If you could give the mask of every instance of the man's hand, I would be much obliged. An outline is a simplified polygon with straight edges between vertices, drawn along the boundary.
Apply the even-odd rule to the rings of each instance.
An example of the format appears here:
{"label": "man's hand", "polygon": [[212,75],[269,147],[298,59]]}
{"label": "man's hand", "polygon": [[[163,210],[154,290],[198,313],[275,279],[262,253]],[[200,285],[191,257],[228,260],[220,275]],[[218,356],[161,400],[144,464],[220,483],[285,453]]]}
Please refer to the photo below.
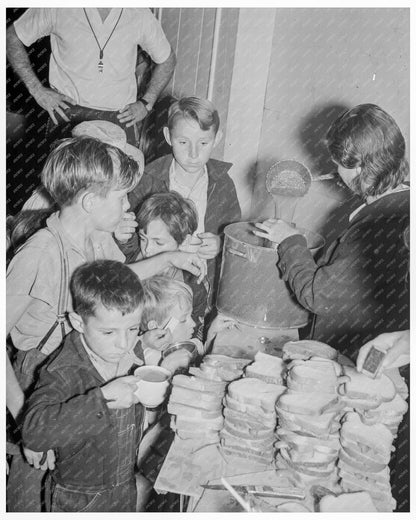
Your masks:
{"label": "man's hand", "polygon": [[134,212],[125,212],[122,219],[114,232],[114,236],[120,243],[124,243],[128,241],[132,237],[135,232],[135,229],[138,225],[136,221]]}
{"label": "man's hand", "polygon": [[127,128],[133,125],[133,124],[142,120],[148,115],[148,112],[144,105],[139,101],[132,103],[127,105],[119,111],[119,115],[116,116],[121,123],[125,123]]}
{"label": "man's hand", "polygon": [[211,259],[216,257],[220,250],[221,240],[219,236],[215,234],[208,232],[204,232],[197,235],[202,241],[202,243],[198,251],[198,256],[206,260]]}
{"label": "man's hand", "polygon": [[278,245],[285,239],[293,235],[302,234],[297,228],[291,225],[283,220],[271,218],[266,220],[262,223],[255,223],[256,228],[262,231],[254,230],[253,229],[253,233],[257,236],[270,240]]}
{"label": "man's hand", "polygon": [[56,126],[58,123],[57,119],[55,116],[54,112],[60,115],[62,119],[68,122],[69,120],[64,111],[65,109],[69,108],[69,104],[75,105],[76,103],[73,99],[55,90],[41,86],[32,94],[38,104],[44,109],[48,112],[50,117]]}
{"label": "man's hand", "polygon": [[396,367],[400,367],[410,363],[410,330],[406,330],[402,331],[381,334],[361,347],[356,362],[357,371],[361,372],[366,358],[372,346],[386,353],[377,374],[379,377],[384,370]]}
{"label": "man's hand", "polygon": [[23,451],[27,461],[30,465],[37,469],[40,469],[44,471],[48,469],[53,470],[55,467],[55,454],[53,450],[48,450],[46,453],[46,458],[44,452],[36,452],[29,449],[30,448],[23,447]]}
{"label": "man's hand", "polygon": [[137,389],[137,383],[140,379],[135,376],[125,376],[114,380],[101,387],[102,394],[107,401],[108,408],[113,409],[122,409],[127,408],[139,402],[139,398],[134,393]]}
{"label": "man's hand", "polygon": [[195,253],[188,253],[180,251],[176,251],[171,253],[170,254],[170,262],[172,266],[181,269],[188,271],[198,277],[197,283],[200,283],[206,275],[207,269],[206,262]]}

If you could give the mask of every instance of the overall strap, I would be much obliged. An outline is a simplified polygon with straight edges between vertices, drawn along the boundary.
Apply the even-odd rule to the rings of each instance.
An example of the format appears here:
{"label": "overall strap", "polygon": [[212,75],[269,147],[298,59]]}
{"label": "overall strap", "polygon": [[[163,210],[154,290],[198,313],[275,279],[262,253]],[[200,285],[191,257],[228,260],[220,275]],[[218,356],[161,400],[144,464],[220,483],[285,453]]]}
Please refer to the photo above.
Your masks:
{"label": "overall strap", "polygon": [[57,319],[42,339],[36,348],[37,350],[41,351],[58,325],[59,324],[61,328],[62,340],[65,336],[65,327],[66,313],[68,305],[69,285],[69,272],[68,257],[63,245],[62,240],[58,232],[54,229],[48,227],[47,230],[53,235],[57,242],[59,250],[60,258],[61,275],[60,278],[59,291],[58,306]]}

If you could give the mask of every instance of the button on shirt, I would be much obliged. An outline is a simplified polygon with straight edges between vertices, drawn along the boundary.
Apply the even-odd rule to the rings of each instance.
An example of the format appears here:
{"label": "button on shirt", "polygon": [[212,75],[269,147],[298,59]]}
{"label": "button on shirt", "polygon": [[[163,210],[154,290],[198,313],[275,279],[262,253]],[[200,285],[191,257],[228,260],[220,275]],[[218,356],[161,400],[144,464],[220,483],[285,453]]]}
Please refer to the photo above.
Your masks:
{"label": "button on shirt", "polygon": [[[42,37],[50,35],[51,45],[51,56],[49,66],[49,82],[52,87],[74,99],[77,104],[88,107],[105,110],[119,110],[127,104],[135,102],[137,95],[137,83],[135,73],[138,46],[148,53],[155,63],[163,63],[169,56],[171,51],[170,46],[160,25],[149,9],[124,8],[117,24],[121,9],[113,8],[103,23],[97,8],[85,8],[92,30],[82,8],[29,8],[14,24],[17,35],[25,46],[29,46]],[[93,31],[103,51],[103,69],[101,73],[98,68],[100,53]]]}
{"label": "button on shirt", "polygon": [[[41,229],[32,236],[18,251],[10,263],[7,271],[6,284],[7,326],[11,328],[10,334],[15,347],[21,350],[29,350],[36,347],[56,320],[59,294],[59,281],[61,277],[61,263],[58,245],[54,236],[46,229]],[[72,240],[65,232],[58,217],[59,211],[48,217],[47,226],[55,229],[61,237],[68,258],[69,276],[80,265],[91,259]],[[94,254],[94,260],[101,259],[108,259],[124,262],[125,258],[117,246],[111,234],[103,231],[95,231],[91,236]],[[57,327],[44,347],[43,352],[47,355],[58,347],[62,339],[60,327]],[[72,302],[69,294],[68,305],[68,311],[72,310]],[[66,333],[71,329],[66,322]],[[24,309],[20,315],[19,309]]]}

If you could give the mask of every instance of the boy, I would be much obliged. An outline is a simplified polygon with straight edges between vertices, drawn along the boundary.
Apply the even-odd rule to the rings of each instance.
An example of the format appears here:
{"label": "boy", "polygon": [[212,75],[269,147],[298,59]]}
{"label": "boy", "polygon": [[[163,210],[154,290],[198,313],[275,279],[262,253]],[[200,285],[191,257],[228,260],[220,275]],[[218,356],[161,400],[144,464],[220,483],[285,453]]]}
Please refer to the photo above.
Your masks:
{"label": "boy", "polygon": [[69,314],[74,331],[67,335],[63,346],[54,353],[46,367],[42,369],[37,387],[29,399],[22,432],[24,444],[35,450],[44,451],[53,448],[57,455],[55,469],[52,473],[51,512],[135,511],[136,493],[134,470],[136,452],[142,433],[144,410],[135,394],[137,377],[126,375],[134,363],[142,365],[140,344],[135,351],[143,304],[143,291],[139,279],[128,267],[117,261],[102,260],[84,264],[76,269],[70,283],[75,311]]}
{"label": "boy", "polygon": [[[182,197],[179,193],[172,191],[152,195],[143,202],[137,215],[138,231],[140,246],[139,258],[148,258],[160,253],[168,251],[187,250],[191,248],[199,249],[199,245],[193,246],[194,241],[201,242],[194,234],[198,224],[198,218],[194,204],[189,200]],[[197,324],[196,336],[202,338],[202,329],[207,308],[209,285],[206,277],[201,284],[197,284],[194,275],[175,268],[169,268],[162,273],[168,276],[183,281],[191,287],[193,295],[193,310],[192,317]]]}
{"label": "boy", "polygon": [[[164,135],[167,142],[172,148],[172,155],[165,156],[154,161],[145,168],[145,172],[139,184],[129,195],[130,206],[136,214],[143,199],[149,194],[175,190],[184,197],[193,201],[198,212],[198,227],[196,233],[204,241],[198,252],[199,256],[208,260],[208,279],[215,292],[214,282],[219,273],[220,262],[214,260],[220,249],[220,236],[225,225],[241,220],[241,212],[234,184],[228,174],[231,164],[210,158],[213,147],[221,141],[222,133],[219,129],[220,122],[217,110],[210,101],[195,97],[185,97],[173,103],[168,112],[168,125],[164,129]],[[130,261],[130,251],[121,246]]]}
{"label": "boy", "polygon": [[[59,295],[64,296],[68,289],[68,280],[75,268],[87,261],[103,258],[124,261],[125,257],[118,248],[112,236],[129,207],[127,194],[136,184],[140,176],[139,165],[118,148],[89,137],[77,137],[61,141],[48,157],[42,172],[42,182],[60,209],[48,218],[46,227],[36,232],[16,253],[9,265],[7,273],[7,308],[6,335],[10,334],[14,346],[17,350],[14,366],[17,378],[23,391],[29,392],[35,380],[35,373],[48,355],[55,350],[72,327],[65,317],[61,317],[61,327],[57,327],[47,336],[57,319]],[[8,511],[40,511],[40,499],[34,481],[43,477],[16,455],[12,462],[8,483]],[[145,278],[173,265],[199,274],[200,259],[190,253],[168,252],[130,266],[139,277]],[[42,466],[38,465],[42,455],[25,450],[26,459],[37,468],[46,469],[53,466],[53,453]],[[70,298],[66,298],[65,311],[72,311],[72,306]],[[39,342],[46,339],[44,346],[38,350]],[[32,479],[30,483],[24,484],[25,478]]]}

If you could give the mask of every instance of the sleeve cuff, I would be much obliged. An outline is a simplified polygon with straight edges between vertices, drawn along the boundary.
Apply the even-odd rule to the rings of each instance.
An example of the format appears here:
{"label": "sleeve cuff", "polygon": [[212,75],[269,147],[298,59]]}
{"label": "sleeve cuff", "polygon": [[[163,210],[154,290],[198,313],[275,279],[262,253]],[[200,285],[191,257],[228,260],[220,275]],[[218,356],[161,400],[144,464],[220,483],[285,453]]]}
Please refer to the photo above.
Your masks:
{"label": "sleeve cuff", "polygon": [[302,235],[298,234],[296,235],[292,235],[287,238],[280,243],[277,249],[279,256],[283,256],[286,252],[294,246],[298,245],[302,246],[307,247],[307,243],[306,238]]}

